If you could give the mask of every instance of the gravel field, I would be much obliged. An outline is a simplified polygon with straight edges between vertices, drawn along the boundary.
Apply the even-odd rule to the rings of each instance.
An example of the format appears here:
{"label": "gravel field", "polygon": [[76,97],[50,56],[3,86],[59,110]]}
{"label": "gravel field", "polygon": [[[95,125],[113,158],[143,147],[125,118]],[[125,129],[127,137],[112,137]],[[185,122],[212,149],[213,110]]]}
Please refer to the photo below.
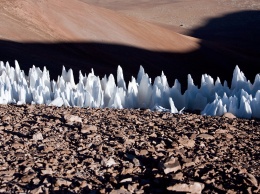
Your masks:
{"label": "gravel field", "polygon": [[0,193],[16,193],[20,192],[31,193],[108,193],[116,194],[137,193],[175,193],[176,191],[186,193],[259,193],[260,171],[260,121],[233,118],[229,115],[221,117],[207,117],[190,113],[174,114],[144,110],[124,109],[120,110],[114,109],[63,108],[34,105],[0,105]]}

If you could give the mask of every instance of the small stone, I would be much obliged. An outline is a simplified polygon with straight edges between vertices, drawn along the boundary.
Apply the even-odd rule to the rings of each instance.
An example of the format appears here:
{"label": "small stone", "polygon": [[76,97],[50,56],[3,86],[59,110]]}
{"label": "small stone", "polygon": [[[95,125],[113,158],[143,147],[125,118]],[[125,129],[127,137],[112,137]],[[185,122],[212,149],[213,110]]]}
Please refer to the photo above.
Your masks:
{"label": "small stone", "polygon": [[11,117],[6,115],[2,117],[2,121],[10,121],[11,119]]}
{"label": "small stone", "polygon": [[185,137],[181,138],[178,140],[179,144],[180,144],[188,148],[193,148],[195,145],[195,141],[192,139],[187,138],[189,137]]}
{"label": "small stone", "polygon": [[247,174],[247,175],[244,180],[244,182],[250,186],[258,187],[258,181],[257,180],[252,174],[248,173]]}
{"label": "small stone", "polygon": [[83,134],[97,131],[97,127],[92,125],[86,125],[88,126],[83,126],[81,130],[82,135]]}
{"label": "small stone", "polygon": [[38,185],[40,183],[40,179],[39,178],[35,178],[31,181],[35,184],[33,185]]}
{"label": "small stone", "polygon": [[227,112],[228,113],[224,113],[223,116],[224,117],[232,119],[236,118],[236,116],[231,113]]}
{"label": "small stone", "polygon": [[39,187],[34,189],[29,193],[35,194],[38,194],[43,193],[42,186]]}
{"label": "small stone", "polygon": [[141,150],[140,153],[140,155],[147,155],[148,153],[148,151],[146,150]]}
{"label": "small stone", "polygon": [[163,114],[162,119],[167,119],[167,114]]}
{"label": "small stone", "polygon": [[31,175],[26,175],[21,178],[21,181],[25,183],[29,183],[31,180],[32,179],[37,175],[34,174],[29,174]]}
{"label": "small stone", "polygon": [[121,180],[120,183],[131,182],[132,182],[132,178],[128,178]]}
{"label": "small stone", "polygon": [[55,186],[59,187],[63,185],[65,186],[69,186],[73,183],[71,181],[65,180],[61,178],[58,178],[56,181]]}
{"label": "small stone", "polygon": [[113,190],[108,194],[132,194],[126,190],[122,189],[116,189],[118,190]]}
{"label": "small stone", "polygon": [[199,129],[200,133],[208,133],[208,129],[205,129],[201,128]]}
{"label": "small stone", "polygon": [[46,133],[52,130],[50,129],[52,128],[46,128],[48,127],[44,128],[43,129],[45,133],[46,131]]}
{"label": "small stone", "polygon": [[33,139],[34,141],[43,140],[43,138],[42,133],[39,132],[33,135]]}
{"label": "small stone", "polygon": [[226,136],[226,138],[230,139],[234,138],[232,137],[234,136],[229,133],[227,133]]}
{"label": "small stone", "polygon": [[228,130],[221,129],[217,129],[215,132],[216,134],[227,133],[228,133]]}
{"label": "small stone", "polygon": [[45,175],[49,174],[49,175],[53,174],[53,172],[51,168],[47,168],[46,170],[41,170],[42,174]]}
{"label": "small stone", "polygon": [[163,164],[164,172],[166,174],[168,174],[172,172],[177,172],[175,171],[181,170],[181,166],[177,158],[171,157],[173,158],[171,158],[166,162]]}
{"label": "small stone", "polygon": [[108,159],[110,160],[103,159],[101,163],[103,166],[110,167],[117,164],[113,158]]}
{"label": "small stone", "polygon": [[121,175],[131,174],[134,170],[134,168],[123,168],[123,171],[122,169]]}
{"label": "small stone", "polygon": [[173,175],[172,178],[176,180],[183,180],[184,179],[183,174],[184,173],[180,172],[178,173]]}
{"label": "small stone", "polygon": [[187,162],[183,164],[183,168],[186,168],[191,166],[195,166],[195,163],[193,162]]}
{"label": "small stone", "polygon": [[204,184],[197,182],[195,182],[188,185],[189,184],[176,184],[173,186],[166,187],[168,188],[166,189],[170,191],[181,192],[187,192],[199,194],[201,193],[205,186]]}
{"label": "small stone", "polygon": [[15,149],[23,148],[25,146],[23,144],[19,143],[16,143],[12,144],[12,147]]}
{"label": "small stone", "polygon": [[140,159],[135,158],[134,157],[133,162],[136,167],[139,166],[141,166],[141,164],[139,160]]}
{"label": "small stone", "polygon": [[128,191],[130,191],[131,193],[135,193],[134,192],[137,188],[139,184],[137,183],[133,184],[128,184],[128,189],[127,187]]}
{"label": "small stone", "polygon": [[152,134],[148,136],[156,138],[157,137],[156,133],[152,133]]}
{"label": "small stone", "polygon": [[206,140],[210,139],[214,139],[215,138],[211,135],[207,134],[201,134],[197,136],[197,138],[206,139]]}
{"label": "small stone", "polygon": [[81,188],[85,188],[87,186],[87,182],[86,181],[82,181],[80,185]]}
{"label": "small stone", "polygon": [[48,146],[44,148],[44,152],[52,152],[55,148],[51,146]]}
{"label": "small stone", "polygon": [[64,120],[65,118],[66,123],[70,124],[77,123],[77,122],[82,123],[82,118],[78,116],[67,114],[68,115],[64,115]]}

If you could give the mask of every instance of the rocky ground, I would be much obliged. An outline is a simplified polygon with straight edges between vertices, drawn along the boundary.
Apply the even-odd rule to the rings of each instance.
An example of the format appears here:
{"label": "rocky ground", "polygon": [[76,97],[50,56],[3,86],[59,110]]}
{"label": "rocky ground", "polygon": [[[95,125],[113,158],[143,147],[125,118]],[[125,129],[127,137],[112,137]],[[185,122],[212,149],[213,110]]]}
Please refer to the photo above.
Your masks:
{"label": "rocky ground", "polygon": [[223,117],[208,117],[186,113],[181,115],[168,113],[154,112],[147,110],[133,110],[97,109],[63,108],[27,105],[18,106],[14,105],[0,105],[0,193],[16,193],[20,192],[37,193],[111,193],[115,194],[124,193],[173,193],[177,191],[185,193],[258,193],[260,178],[260,121]]}

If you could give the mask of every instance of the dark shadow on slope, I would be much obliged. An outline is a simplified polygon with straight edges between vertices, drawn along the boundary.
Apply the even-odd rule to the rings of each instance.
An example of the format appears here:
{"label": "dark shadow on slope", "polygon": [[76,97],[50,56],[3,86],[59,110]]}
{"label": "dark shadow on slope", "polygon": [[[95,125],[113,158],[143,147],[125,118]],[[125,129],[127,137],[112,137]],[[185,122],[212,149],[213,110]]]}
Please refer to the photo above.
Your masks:
{"label": "dark shadow on slope", "polygon": [[238,49],[238,48],[243,49],[256,49],[259,53],[260,45],[260,35],[259,37],[260,31],[260,11],[244,11],[238,12],[228,14],[221,17],[209,19],[204,25],[195,29],[188,34],[191,36],[196,37],[206,41],[217,42],[219,45],[228,46],[231,48]]}
{"label": "dark shadow on slope", "polygon": [[[93,67],[96,75],[102,77],[111,73],[116,75],[116,70],[118,65],[122,65],[126,82],[128,83],[132,76],[136,76],[138,72],[140,65],[144,66],[145,70],[153,79],[161,74],[162,69],[167,77],[171,86],[176,78],[182,83],[183,90],[187,84],[187,74],[191,74],[195,82],[199,86],[202,74],[206,73],[210,75],[215,79],[218,75],[223,83],[224,79],[230,83],[235,65],[239,65],[240,68],[251,81],[254,80],[256,73],[260,73],[260,21],[260,12],[254,11],[247,11],[227,15],[220,18],[215,18],[208,21],[206,25],[193,31],[191,35],[203,39],[199,49],[192,52],[184,53],[178,53],[154,51],[123,45],[94,42],[34,43],[27,42],[21,43],[4,40],[0,40],[0,60],[5,61],[10,61],[12,64],[16,58],[19,62],[21,67],[27,74],[29,69],[33,64],[38,67],[46,66],[51,73],[51,78],[56,80],[57,76],[61,74],[62,66],[73,69],[76,82],[78,79],[78,73],[80,69],[84,73],[89,73]],[[237,20],[241,21],[236,23]]]}
{"label": "dark shadow on slope", "polygon": [[253,79],[258,69],[257,68],[260,61],[259,58],[243,58],[243,56],[233,56],[220,50],[202,45],[200,49],[194,52],[181,54],[179,53],[172,53],[151,51],[143,49],[121,45],[117,45],[96,43],[56,43],[52,44],[36,43],[21,43],[6,41],[0,41],[0,60],[9,62],[14,66],[14,59],[18,60],[21,67],[27,74],[29,69],[34,65],[43,68],[45,65],[50,72],[51,78],[56,80],[59,74],[60,76],[63,64],[67,69],[71,67],[74,71],[75,80],[78,80],[78,73],[80,69],[84,73],[89,73],[93,67],[95,74],[102,77],[111,73],[116,75],[117,66],[122,65],[125,78],[128,82],[132,76],[136,76],[138,72],[140,65],[144,66],[146,72],[153,78],[160,75],[163,69],[171,86],[174,82],[175,78],[179,79],[183,87],[186,87],[187,81],[187,74],[192,74],[196,84],[200,84],[201,74],[206,73],[216,78],[218,76],[223,79],[231,80],[233,70],[236,64],[239,64],[240,68],[245,72],[248,78]]}
{"label": "dark shadow on slope", "polygon": [[231,66],[233,66],[235,62],[237,65],[241,66],[243,71],[250,76],[253,76],[254,73],[260,73],[260,64],[259,60],[260,56],[260,11],[250,11],[244,11],[232,13],[220,17],[208,19],[204,25],[197,28],[190,32],[188,35],[198,38],[202,40],[202,45],[206,45],[212,48],[216,48],[216,52],[221,51],[225,52],[235,59],[238,60],[232,60]]}

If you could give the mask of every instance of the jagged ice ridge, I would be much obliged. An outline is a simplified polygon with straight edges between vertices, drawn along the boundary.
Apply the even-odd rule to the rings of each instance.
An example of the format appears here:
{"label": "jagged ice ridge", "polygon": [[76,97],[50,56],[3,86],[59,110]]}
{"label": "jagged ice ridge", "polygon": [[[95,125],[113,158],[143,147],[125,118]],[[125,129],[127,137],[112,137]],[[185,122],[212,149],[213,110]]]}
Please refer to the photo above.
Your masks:
{"label": "jagged ice ridge", "polygon": [[242,71],[236,65],[233,75],[231,86],[229,89],[226,80],[222,86],[219,78],[214,82],[213,78],[206,74],[202,75],[200,88],[194,85],[191,75],[188,75],[188,87],[184,94],[181,93],[181,85],[177,79],[173,86],[169,87],[166,77],[162,71],[161,76],[155,77],[154,84],[141,66],[136,80],[133,76],[127,87],[124,79],[122,67],[118,66],[116,82],[113,75],[111,73],[108,78],[105,76],[101,79],[95,75],[93,70],[86,76],[79,72],[79,83],[75,85],[73,73],[71,69],[67,72],[65,68],[62,69],[62,75],[58,77],[57,81],[50,80],[49,71],[44,67],[43,71],[34,66],[29,70],[29,74],[27,77],[16,60],[15,67],[10,67],[9,63],[0,62],[0,104],[10,104],[8,103],[23,104],[27,103],[36,104],[44,104],[52,106],[72,106],[102,108],[106,107],[115,108],[148,108],[152,110],[165,111],[169,111],[173,113],[181,113],[184,109],[193,110],[200,110],[202,115],[215,115],[220,116],[227,112],[232,113],[238,117],[245,118],[260,118],[260,74],[257,74],[253,84],[248,81]]}

